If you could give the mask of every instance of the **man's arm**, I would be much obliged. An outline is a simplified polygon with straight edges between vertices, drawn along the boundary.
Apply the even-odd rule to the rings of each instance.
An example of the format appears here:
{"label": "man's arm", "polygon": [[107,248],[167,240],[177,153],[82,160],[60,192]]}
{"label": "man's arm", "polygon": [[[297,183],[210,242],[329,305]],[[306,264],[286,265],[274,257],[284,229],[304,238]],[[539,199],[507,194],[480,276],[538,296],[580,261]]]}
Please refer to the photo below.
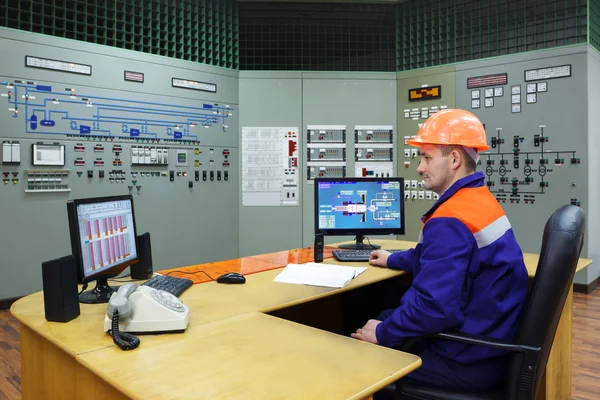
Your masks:
{"label": "man's arm", "polygon": [[397,346],[409,338],[443,331],[460,327],[463,320],[461,302],[465,286],[466,275],[474,252],[477,251],[477,245],[472,234],[466,226],[456,218],[431,218],[424,227],[420,261],[421,269],[415,277],[409,290],[405,293],[401,306],[396,309],[393,314],[376,326],[376,335],[378,343],[392,347]]}
{"label": "man's arm", "polygon": [[415,249],[409,249],[409,250],[392,254],[384,250],[376,250],[371,253],[369,263],[372,265],[382,267],[388,267],[392,269],[400,269],[412,273],[416,264]]}

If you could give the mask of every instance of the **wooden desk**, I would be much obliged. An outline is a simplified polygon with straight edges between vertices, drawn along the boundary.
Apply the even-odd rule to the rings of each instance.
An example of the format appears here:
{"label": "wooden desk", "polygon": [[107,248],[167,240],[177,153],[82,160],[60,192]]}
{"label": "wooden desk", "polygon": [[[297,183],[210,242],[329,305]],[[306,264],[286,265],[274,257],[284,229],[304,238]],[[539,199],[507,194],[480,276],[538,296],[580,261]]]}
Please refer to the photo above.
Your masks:
{"label": "wooden desk", "polygon": [[394,382],[421,364],[418,358],[410,354],[392,351],[347,337],[339,336],[257,312],[251,312],[206,324],[190,327],[190,331],[178,337],[163,336],[150,346],[124,356],[122,351],[114,346],[110,348],[81,355],[80,362],[91,371],[132,398],[151,399],[220,399],[240,398],[244,399],[289,398],[307,399],[364,398],[385,386],[384,381]]}
{"label": "wooden desk", "polygon": [[274,270],[248,275],[246,285],[223,285],[212,282],[196,285],[184,292],[180,298],[191,310],[189,326],[184,334],[144,335],[139,349],[127,353],[119,350],[102,328],[106,304],[81,304],[81,316],[65,324],[47,322],[44,317],[42,292],[35,293],[14,303],[10,311],[21,323],[22,394],[24,399],[96,398],[100,399],[151,398],[208,398],[300,398],[365,398],[420,366],[421,360],[415,356],[262,314],[319,299],[398,276],[401,272],[372,267],[340,291],[327,288],[274,283],[273,279],[281,270]]}
{"label": "wooden desk", "polygon": [[[418,357],[333,334],[263,314],[316,300],[403,275],[402,271],[370,267],[366,271],[341,290],[297,285],[277,284],[271,281],[281,270],[274,270],[248,275],[246,284],[233,286],[210,283],[196,285],[182,294],[181,300],[191,308],[190,326],[183,335],[144,335],[139,349],[131,352],[121,352],[102,328],[106,305],[81,304],[81,316],[66,324],[47,322],[44,317],[42,292],[32,294],[13,304],[11,311],[21,324],[22,391],[24,399],[96,398],[101,399],[152,398],[196,398],[364,398],[420,366]],[[571,383],[572,294],[571,289],[555,338],[539,399],[570,399]],[[376,241],[384,248],[411,248],[415,242],[395,241]],[[538,255],[526,254],[525,259],[529,273],[533,277],[537,264]],[[591,264],[591,260],[579,259],[578,271]],[[329,258],[326,263],[340,263]],[[368,263],[351,263],[356,267]]]}

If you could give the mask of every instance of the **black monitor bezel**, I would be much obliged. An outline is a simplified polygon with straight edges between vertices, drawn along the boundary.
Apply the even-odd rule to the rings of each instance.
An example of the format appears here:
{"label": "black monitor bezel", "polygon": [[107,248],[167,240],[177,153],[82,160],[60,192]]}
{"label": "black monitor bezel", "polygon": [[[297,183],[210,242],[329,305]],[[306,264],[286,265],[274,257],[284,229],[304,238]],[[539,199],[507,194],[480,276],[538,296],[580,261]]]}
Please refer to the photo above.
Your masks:
{"label": "black monitor bezel", "polygon": [[84,284],[96,280],[109,278],[118,276],[123,271],[130,266],[139,262],[139,257],[136,240],[133,241],[136,248],[136,257],[94,274],[85,277],[84,272],[82,255],[80,245],[80,233],[77,215],[77,209],[78,205],[86,204],[127,200],[131,201],[134,235],[137,239],[137,231],[133,197],[129,194],[127,195],[119,195],[77,199],[72,199],[67,202],[67,210],[72,253],[76,260],[77,264],[78,282]]}
{"label": "black monitor bezel", "polygon": [[[314,226],[315,234],[322,234],[327,236],[376,235],[405,235],[405,215],[404,192],[404,177],[370,177],[322,178],[314,178]],[[377,229],[373,228],[365,229],[320,229],[318,225],[318,206],[319,195],[318,184],[324,182],[399,182],[401,207],[400,211],[401,223],[400,228],[386,229]]]}

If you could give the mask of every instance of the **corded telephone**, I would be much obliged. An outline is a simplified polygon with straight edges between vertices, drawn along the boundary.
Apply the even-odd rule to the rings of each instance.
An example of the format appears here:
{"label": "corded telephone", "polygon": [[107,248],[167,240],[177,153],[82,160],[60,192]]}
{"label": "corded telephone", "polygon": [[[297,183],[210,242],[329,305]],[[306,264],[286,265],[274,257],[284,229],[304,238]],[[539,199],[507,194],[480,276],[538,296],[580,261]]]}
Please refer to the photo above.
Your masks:
{"label": "corded telephone", "polygon": [[139,339],[128,333],[150,333],[183,332],[187,327],[189,320],[189,308],[180,301],[176,296],[164,291],[145,286],[139,286],[133,282],[122,285],[110,298],[104,322],[104,330],[112,335],[114,343],[124,350],[130,350],[136,348],[139,344]]}

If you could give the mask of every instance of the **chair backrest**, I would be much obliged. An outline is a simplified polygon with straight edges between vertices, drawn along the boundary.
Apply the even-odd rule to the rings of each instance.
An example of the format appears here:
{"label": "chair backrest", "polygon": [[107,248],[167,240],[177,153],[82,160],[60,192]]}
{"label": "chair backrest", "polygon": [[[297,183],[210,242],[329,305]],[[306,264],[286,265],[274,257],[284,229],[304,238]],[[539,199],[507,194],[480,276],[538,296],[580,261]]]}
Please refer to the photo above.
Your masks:
{"label": "chair backrest", "polygon": [[540,357],[536,360],[527,359],[521,354],[512,354],[509,362],[508,387],[507,399],[534,399],[541,382],[563,307],[570,289],[584,240],[585,214],[578,206],[566,205],[555,211],[545,225],[540,256],[535,276],[521,318],[521,327],[515,342],[524,345],[542,348]]}

